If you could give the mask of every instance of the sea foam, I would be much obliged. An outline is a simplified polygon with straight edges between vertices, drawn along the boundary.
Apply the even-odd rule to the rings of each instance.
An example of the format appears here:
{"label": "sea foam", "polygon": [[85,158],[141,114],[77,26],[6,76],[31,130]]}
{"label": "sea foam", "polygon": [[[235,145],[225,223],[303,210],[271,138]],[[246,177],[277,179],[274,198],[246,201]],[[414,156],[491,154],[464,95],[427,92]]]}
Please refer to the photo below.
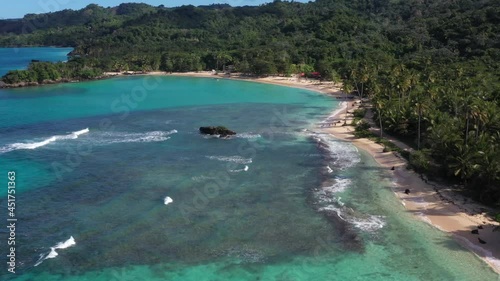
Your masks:
{"label": "sea foam", "polygon": [[346,101],[340,103],[340,108],[338,108],[329,115],[324,121],[320,122],[320,124],[324,123],[328,123],[332,121],[337,115],[343,111],[345,111],[348,104],[349,103],[345,102]]}
{"label": "sea foam", "polygon": [[360,162],[360,157],[359,152],[356,147],[348,143],[338,140],[327,134],[311,133],[310,135],[317,143],[319,148],[323,151],[329,170],[333,170],[332,165],[336,168],[342,170],[355,166],[356,164]]}
{"label": "sea foam", "polygon": [[54,258],[58,256],[58,253],[55,251],[58,249],[65,249],[73,246],[76,245],[75,239],[74,239],[72,235],[67,241],[61,242],[58,243],[54,246],[50,248],[50,252],[44,255],[42,254],[39,259],[36,263],[35,266],[37,266],[41,264],[44,260]]}
{"label": "sea foam", "polygon": [[113,132],[106,132],[98,134],[91,140],[94,145],[106,145],[120,143],[133,143],[142,142],[146,143],[151,142],[161,142],[170,139],[170,135],[178,133],[176,129],[168,131],[153,131],[142,133]]}
{"label": "sea foam", "polygon": [[[176,129],[168,131],[153,131],[142,133],[111,132],[93,132],[90,138],[83,141],[86,142],[90,142],[94,145],[106,145],[118,143],[151,142],[161,142],[170,139],[170,135],[178,133]],[[21,149],[28,149],[32,150],[60,140],[65,140],[76,139],[83,134],[89,133],[89,128],[73,132],[67,135],[58,135],[50,137],[41,141],[28,143],[13,143],[0,148],[0,154]]]}
{"label": "sea foam", "polygon": [[250,133],[240,133],[235,136],[236,138],[251,139],[261,138],[262,136],[260,134]]}
{"label": "sea foam", "polygon": [[352,182],[350,179],[346,178],[341,178],[337,177],[335,178],[335,182],[333,185],[329,186],[323,187],[323,190],[327,191],[327,192],[332,194],[339,193],[344,191],[349,187],[351,186]]}
{"label": "sea foam", "polygon": [[333,171],[329,165],[326,166],[327,170],[328,173],[332,173]]}
{"label": "sea foam", "polygon": [[318,208],[318,212],[335,212],[339,218],[346,222],[363,231],[372,232],[382,228],[386,225],[383,216],[371,215],[366,215],[358,212],[346,206],[341,200],[339,193],[341,193],[348,189],[352,184],[351,179],[336,177],[333,184],[324,186],[318,189],[314,194],[318,203],[323,206]]}
{"label": "sea foam", "polygon": [[239,164],[248,164],[252,163],[252,158],[244,158],[240,156],[207,156],[205,157],[212,160],[216,160],[226,162],[233,162]]}
{"label": "sea foam", "polygon": [[167,205],[173,202],[173,199],[170,197],[168,196],[164,198],[164,204]]}
{"label": "sea foam", "polygon": [[318,211],[322,212],[327,211],[332,211],[336,213],[339,218],[348,223],[359,229],[364,231],[371,232],[378,230],[384,227],[386,223],[383,216],[371,215],[366,215],[358,214],[353,210],[345,206],[341,203],[342,204],[338,207],[332,204],[324,207],[319,208]]}
{"label": "sea foam", "polygon": [[67,135],[56,135],[37,142],[17,143],[9,144],[5,146],[0,148],[0,153],[4,153],[9,152],[15,150],[23,150],[21,149],[31,150],[48,145],[49,144],[60,140],[77,139],[80,135],[88,133],[90,129],[86,128],[81,130],[73,132]]}
{"label": "sea foam", "polygon": [[326,203],[333,202],[335,201],[337,197],[337,193],[340,193],[344,191],[348,188],[350,187],[351,183],[352,183],[350,179],[336,177],[333,184],[331,185],[321,187],[318,191],[316,191],[315,195],[319,203]]}
{"label": "sea foam", "polygon": [[244,165],[246,166],[242,169],[230,170],[229,171],[229,172],[236,173],[241,172],[245,172],[249,170],[249,166],[248,165]]}

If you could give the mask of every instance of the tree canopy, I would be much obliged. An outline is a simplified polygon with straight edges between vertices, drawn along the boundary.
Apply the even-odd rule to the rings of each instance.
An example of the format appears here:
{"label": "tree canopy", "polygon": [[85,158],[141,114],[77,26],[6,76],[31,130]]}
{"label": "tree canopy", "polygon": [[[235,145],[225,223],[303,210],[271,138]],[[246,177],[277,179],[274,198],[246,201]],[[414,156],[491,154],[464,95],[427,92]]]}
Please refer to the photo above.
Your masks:
{"label": "tree canopy", "polygon": [[110,8],[90,5],[78,11],[68,10],[38,15],[27,15],[19,20],[0,20],[0,46],[71,46],[75,48],[71,55],[75,57],[66,64],[34,63],[28,70],[11,72],[3,78],[3,82],[54,80],[70,75],[91,78],[103,71],[180,71],[222,69],[232,64],[236,71],[258,75],[280,74],[289,75],[295,73],[319,71],[322,77],[341,79],[345,86],[363,97],[370,97],[374,104],[375,118],[383,130],[405,139],[418,150],[418,158],[423,168],[464,183],[479,199],[493,203],[500,201],[500,2],[495,0],[318,0],[307,3],[277,1],[259,6],[233,7],[221,4],[196,7],[190,5],[173,8],[157,7],[141,4],[124,4]]}

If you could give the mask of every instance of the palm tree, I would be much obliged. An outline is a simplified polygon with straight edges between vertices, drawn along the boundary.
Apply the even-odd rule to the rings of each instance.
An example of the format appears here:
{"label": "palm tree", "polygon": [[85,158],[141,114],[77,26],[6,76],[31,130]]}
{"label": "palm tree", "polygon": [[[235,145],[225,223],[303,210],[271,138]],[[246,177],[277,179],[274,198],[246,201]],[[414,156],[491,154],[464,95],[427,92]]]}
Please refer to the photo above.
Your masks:
{"label": "palm tree", "polygon": [[425,107],[426,109],[426,99],[425,94],[426,90],[421,86],[414,88],[413,94],[413,98],[414,96],[413,102],[416,108],[415,108],[417,115],[417,149],[420,150],[421,144],[421,126],[423,111]]}
{"label": "palm tree", "polygon": [[374,104],[377,111],[379,121],[380,131],[380,135],[381,139],[383,137],[383,133],[382,110],[383,109],[385,105],[383,100],[381,99],[376,99],[375,103]]}
{"label": "palm tree", "polygon": [[486,133],[477,138],[475,144],[475,149],[477,156],[477,163],[479,163],[481,168],[478,172],[479,173],[479,177],[485,181],[487,186],[491,185],[496,181],[500,181],[500,152],[498,149],[498,140],[493,137],[490,134]]}
{"label": "palm tree", "polygon": [[465,127],[464,144],[467,145],[469,140],[470,122],[472,115],[471,113],[473,109],[472,107],[473,105],[473,100],[474,100],[472,95],[466,95],[462,100],[463,105],[463,109],[465,116]]}
{"label": "palm tree", "polygon": [[381,83],[376,81],[373,85],[371,89],[371,97],[370,97],[377,112],[377,117],[379,121],[380,132],[380,136],[382,139],[383,135],[383,128],[382,115],[382,111],[385,105],[384,101],[385,101],[384,97],[381,97]]}
{"label": "palm tree", "polygon": [[360,92],[358,88],[358,92],[360,96],[360,98],[363,98],[364,94],[364,86],[370,79],[372,75],[370,68],[366,63],[361,66],[360,65],[359,75],[359,79],[361,86]]}
{"label": "palm tree", "polygon": [[348,124],[347,123],[347,117],[349,105],[349,103],[347,100],[347,94],[351,92],[352,90],[352,86],[348,80],[344,80],[344,81],[342,84],[342,91],[345,95],[346,111],[344,118],[344,125]]}
{"label": "palm tree", "polygon": [[464,183],[467,187],[468,181],[477,170],[478,170],[479,166],[474,159],[474,154],[471,148],[467,145],[463,145],[457,144],[456,147],[456,153],[449,155],[448,160],[449,166],[452,170],[454,175],[460,178]]}
{"label": "palm tree", "polygon": [[216,61],[216,69],[218,72],[220,64],[222,64],[224,70],[227,62],[231,61],[233,58],[227,53],[222,51],[215,54],[214,53],[214,57]]}

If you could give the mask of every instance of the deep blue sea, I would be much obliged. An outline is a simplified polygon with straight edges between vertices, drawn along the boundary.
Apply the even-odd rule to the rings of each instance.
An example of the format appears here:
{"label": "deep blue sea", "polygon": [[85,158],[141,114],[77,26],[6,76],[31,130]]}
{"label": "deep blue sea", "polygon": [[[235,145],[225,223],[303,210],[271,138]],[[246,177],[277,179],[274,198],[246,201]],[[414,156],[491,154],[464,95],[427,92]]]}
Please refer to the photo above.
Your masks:
{"label": "deep blue sea", "polygon": [[[493,280],[498,277],[487,265],[448,236],[407,213],[391,190],[391,178],[371,157],[352,146],[315,129],[315,124],[327,118],[338,106],[338,102],[330,97],[307,90],[223,79],[158,76],[135,76],[89,82],[64,84],[30,88],[0,90],[0,174],[3,179],[0,200],[3,224],[8,224],[7,172],[16,172],[15,217],[16,274],[7,272],[9,230],[5,227],[0,228],[0,280],[246,280]],[[237,136],[225,139],[200,135],[197,128],[211,125],[223,125],[237,132]]]}

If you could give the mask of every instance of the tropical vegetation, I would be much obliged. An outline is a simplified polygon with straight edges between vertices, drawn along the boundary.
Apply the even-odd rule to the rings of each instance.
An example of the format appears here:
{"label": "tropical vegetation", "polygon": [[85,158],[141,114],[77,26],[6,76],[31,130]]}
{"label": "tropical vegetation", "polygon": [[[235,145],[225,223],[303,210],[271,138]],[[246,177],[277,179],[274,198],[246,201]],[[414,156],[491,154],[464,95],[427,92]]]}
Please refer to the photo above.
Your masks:
{"label": "tropical vegetation", "polygon": [[344,90],[372,100],[375,120],[383,134],[388,133],[403,139],[418,151],[411,157],[420,171],[442,176],[463,183],[472,194],[484,202],[500,203],[500,2],[494,0],[318,0],[307,3],[275,1],[261,6],[232,7],[224,4],[194,7],[189,5],[175,8],[155,7],[144,4],[125,4],[110,8],[92,5],[78,11],[68,10],[46,14],[28,15],[21,19],[0,21],[0,46],[71,46],[75,48],[67,64],[33,63],[27,71],[13,71],[2,78],[4,82],[56,80],[66,77],[94,78],[104,71],[178,71],[225,70],[230,64],[236,71],[256,75],[285,75],[319,72],[323,78],[343,81]]}

